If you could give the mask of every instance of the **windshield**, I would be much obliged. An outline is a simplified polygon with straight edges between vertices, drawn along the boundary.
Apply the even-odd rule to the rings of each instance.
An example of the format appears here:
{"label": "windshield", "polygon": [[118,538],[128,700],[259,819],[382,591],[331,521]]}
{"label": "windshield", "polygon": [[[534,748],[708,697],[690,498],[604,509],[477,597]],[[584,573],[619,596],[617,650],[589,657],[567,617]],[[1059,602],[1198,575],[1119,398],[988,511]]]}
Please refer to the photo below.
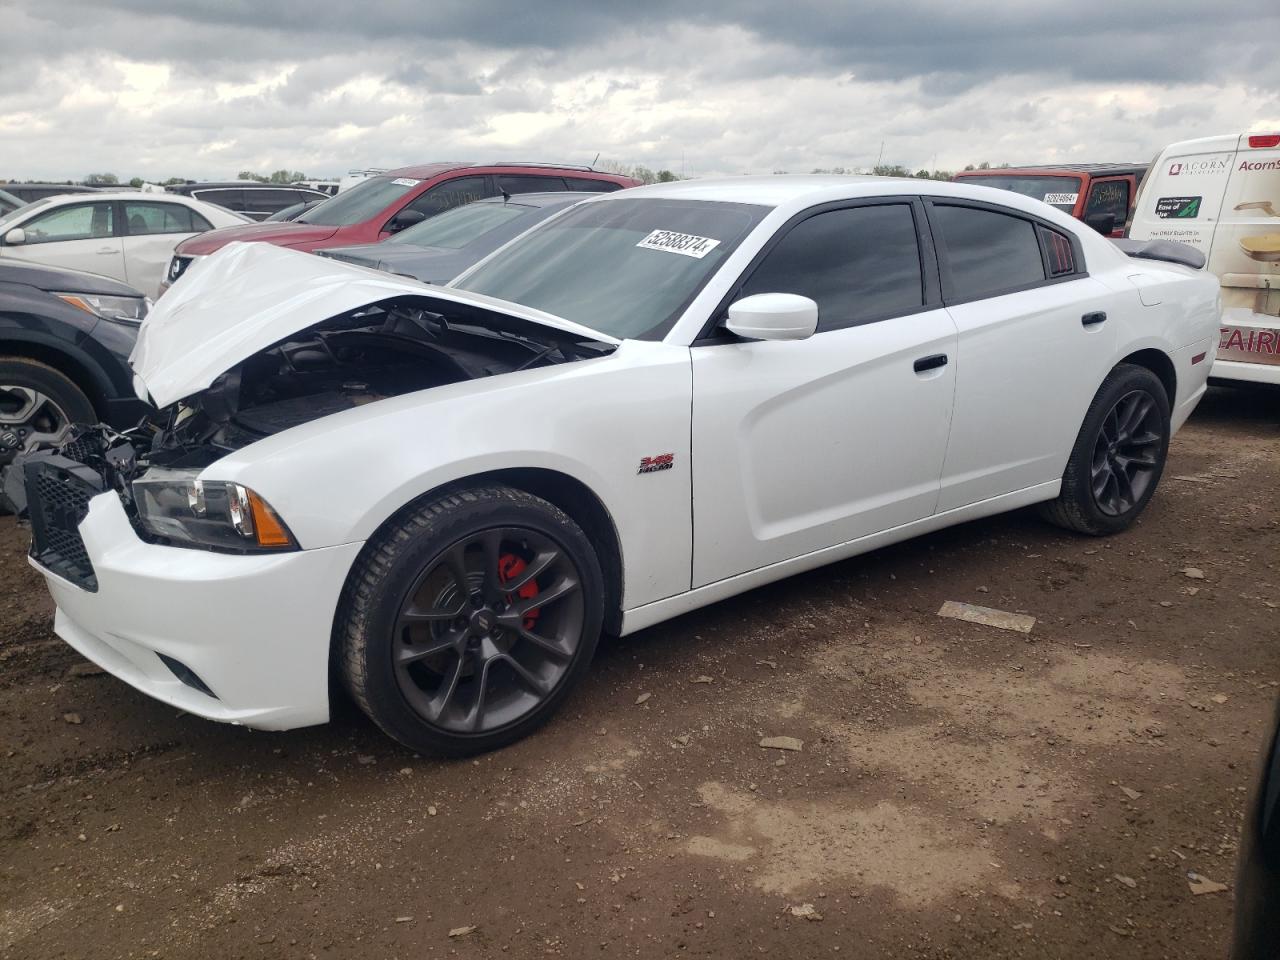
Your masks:
{"label": "windshield", "polygon": [[298,217],[295,222],[331,226],[341,226],[364,222],[423,182],[416,179],[385,176],[380,176],[367,179],[308,210]]}
{"label": "windshield", "polygon": [[452,249],[460,249],[481,236],[513,220],[532,212],[535,208],[513,203],[476,202],[449,210],[411,227],[405,229],[388,239],[388,243]]}
{"label": "windshield", "polygon": [[0,228],[4,228],[7,224],[16,219],[20,216],[25,217],[33,211],[48,204],[52,198],[46,197],[18,207],[4,216],[0,218]]}
{"label": "windshield", "polygon": [[506,247],[456,284],[460,288],[533,307],[618,338],[658,337],[664,334],[703,285],[770,208],[742,203],[621,197],[580,204]]}
{"label": "windshield", "polygon": [[1045,202],[1067,213],[1071,213],[1076,205],[1080,188],[1080,178],[1068,176],[1016,175],[997,175],[957,178],[972,184],[1007,190]]}

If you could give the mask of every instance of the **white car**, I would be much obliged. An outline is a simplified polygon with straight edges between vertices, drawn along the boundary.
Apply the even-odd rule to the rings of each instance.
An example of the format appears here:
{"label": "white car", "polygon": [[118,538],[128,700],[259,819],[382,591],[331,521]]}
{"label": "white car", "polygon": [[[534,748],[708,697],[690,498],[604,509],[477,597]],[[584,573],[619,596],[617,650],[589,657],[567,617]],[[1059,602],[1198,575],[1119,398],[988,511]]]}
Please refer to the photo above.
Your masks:
{"label": "white car", "polygon": [[582,202],[505,246],[444,288],[265,244],[234,244],[196,264],[144,322],[132,361],[140,386],[160,408],[154,433],[87,432],[61,453],[35,453],[22,464],[33,532],[32,557],[56,600],[55,631],[84,655],[145,692],[194,714],[273,730],[323,722],[330,716],[330,666],[381,728],[413,749],[463,755],[523,736],[550,714],[585,671],[602,629],[624,635],[758,585],[958,522],[1040,502],[1051,520],[1090,535],[1125,530],[1155,493],[1170,439],[1201,398],[1218,339],[1218,283],[1200,270],[1146,256],[1182,256],[1171,244],[1129,256],[1079,222],[1037,201],[985,187],[879,178],[773,177],[654,185]]}
{"label": "white car", "polygon": [[175,247],[183,240],[210,229],[250,222],[247,218],[219,206],[182,196],[120,191],[55,196],[27,204],[0,218],[0,256],[94,273],[124,281],[151,298],[157,297]]}

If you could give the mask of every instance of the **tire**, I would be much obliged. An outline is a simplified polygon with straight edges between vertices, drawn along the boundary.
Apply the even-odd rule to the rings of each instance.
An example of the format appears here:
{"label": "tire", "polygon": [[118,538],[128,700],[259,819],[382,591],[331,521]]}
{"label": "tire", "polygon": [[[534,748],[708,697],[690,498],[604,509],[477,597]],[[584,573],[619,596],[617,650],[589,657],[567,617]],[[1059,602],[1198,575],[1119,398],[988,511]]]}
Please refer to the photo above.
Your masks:
{"label": "tire", "polygon": [[343,681],[356,703],[387,734],[415,752],[458,757],[492,750],[522,738],[547,721],[587,671],[599,639],[603,614],[604,581],[598,559],[588,537],[568,515],[547,501],[517,489],[498,485],[451,491],[394,518],[366,545],[347,580],[335,622],[335,652]]}
{"label": "tire", "polygon": [[1131,364],[1119,364],[1104,380],[1087,412],[1064,473],[1060,495],[1056,499],[1040,506],[1042,517],[1057,525],[1082,534],[1101,536],[1123,531],[1137,519],[1155,492],[1164,468],[1170,437],[1170,402],[1162,382],[1149,369]]}
{"label": "tire", "polygon": [[[9,466],[17,452],[30,448],[41,442],[56,443],[58,435],[74,423],[95,423],[99,419],[89,398],[75,383],[59,371],[41,362],[21,357],[0,357],[0,475]],[[11,513],[13,508],[7,497],[0,493],[0,515]]]}

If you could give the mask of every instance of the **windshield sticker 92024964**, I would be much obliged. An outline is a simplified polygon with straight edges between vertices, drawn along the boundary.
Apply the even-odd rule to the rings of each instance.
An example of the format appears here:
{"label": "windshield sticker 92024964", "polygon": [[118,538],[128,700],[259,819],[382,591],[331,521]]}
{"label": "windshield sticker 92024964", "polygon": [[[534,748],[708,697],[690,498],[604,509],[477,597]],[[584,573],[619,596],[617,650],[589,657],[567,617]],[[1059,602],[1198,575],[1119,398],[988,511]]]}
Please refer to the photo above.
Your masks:
{"label": "windshield sticker 92024964", "polygon": [[421,182],[420,180],[409,178],[396,178],[391,182],[396,185],[407,186],[414,186]]}
{"label": "windshield sticker 92024964", "polygon": [[699,259],[704,257],[720,244],[720,240],[658,229],[656,229],[635,245],[640,248],[668,252]]}
{"label": "windshield sticker 92024964", "polygon": [[1042,202],[1053,205],[1075,204],[1078,198],[1078,193],[1046,193]]}

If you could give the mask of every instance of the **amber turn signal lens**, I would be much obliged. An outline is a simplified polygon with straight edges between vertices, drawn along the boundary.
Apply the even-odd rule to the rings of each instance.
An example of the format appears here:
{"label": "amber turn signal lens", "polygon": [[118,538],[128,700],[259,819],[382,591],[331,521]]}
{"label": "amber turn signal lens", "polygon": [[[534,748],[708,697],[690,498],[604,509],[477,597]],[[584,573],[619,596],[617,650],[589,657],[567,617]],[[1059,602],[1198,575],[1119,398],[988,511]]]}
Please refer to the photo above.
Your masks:
{"label": "amber turn signal lens", "polygon": [[251,489],[248,494],[253,522],[254,533],[259,547],[286,547],[295,545],[293,540],[282,522],[269,505]]}

